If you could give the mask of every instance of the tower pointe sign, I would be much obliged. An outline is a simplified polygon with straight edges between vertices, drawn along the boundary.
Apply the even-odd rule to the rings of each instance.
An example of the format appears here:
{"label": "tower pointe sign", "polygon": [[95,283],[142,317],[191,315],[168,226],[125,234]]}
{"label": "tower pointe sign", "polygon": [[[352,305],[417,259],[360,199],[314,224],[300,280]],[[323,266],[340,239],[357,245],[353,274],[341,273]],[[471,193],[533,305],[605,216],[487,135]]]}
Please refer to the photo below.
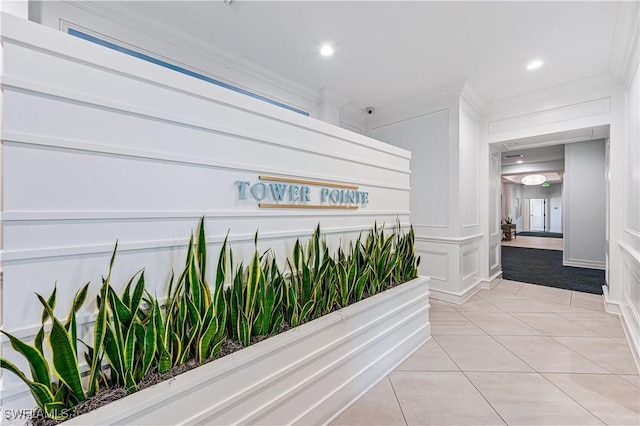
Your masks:
{"label": "tower pointe sign", "polygon": [[319,209],[355,209],[366,206],[369,201],[369,192],[361,191],[357,185],[268,176],[259,176],[259,181],[255,182],[240,180],[236,181],[235,185],[239,200],[246,200],[251,199],[257,201],[260,208],[296,208]]}

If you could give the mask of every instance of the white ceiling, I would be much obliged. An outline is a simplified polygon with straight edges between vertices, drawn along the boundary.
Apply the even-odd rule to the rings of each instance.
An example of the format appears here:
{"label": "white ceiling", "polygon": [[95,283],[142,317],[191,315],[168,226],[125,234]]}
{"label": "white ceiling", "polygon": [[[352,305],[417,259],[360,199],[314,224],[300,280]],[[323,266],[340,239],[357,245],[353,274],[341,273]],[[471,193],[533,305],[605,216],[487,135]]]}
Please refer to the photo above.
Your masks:
{"label": "white ceiling", "polygon": [[[517,161],[522,160],[522,164],[527,164],[551,161],[560,160],[564,160],[564,153],[565,151],[564,144],[558,145],[531,149],[515,150],[502,153],[502,167],[518,164]],[[522,155],[522,157],[510,157],[518,154]]]}
{"label": "white ceiling", "polygon": [[[389,105],[458,81],[468,80],[489,102],[606,73],[611,70],[623,37],[629,30],[625,19],[618,16],[619,2],[610,1],[530,2],[340,1],[236,1],[228,7],[222,0],[210,1],[129,1],[118,3],[122,7],[130,8],[177,28],[255,64],[315,90],[326,88],[345,97],[358,107]],[[318,56],[319,45],[326,42],[334,43],[335,57],[325,58]],[[542,59],[545,65],[534,73],[524,68],[534,58]]]}

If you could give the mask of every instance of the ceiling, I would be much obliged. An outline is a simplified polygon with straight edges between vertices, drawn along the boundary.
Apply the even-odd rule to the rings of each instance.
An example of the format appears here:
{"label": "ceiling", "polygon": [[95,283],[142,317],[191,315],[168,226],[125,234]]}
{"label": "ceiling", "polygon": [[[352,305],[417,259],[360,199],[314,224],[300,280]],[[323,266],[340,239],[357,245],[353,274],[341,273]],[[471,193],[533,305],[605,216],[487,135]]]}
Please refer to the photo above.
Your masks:
{"label": "ceiling", "polygon": [[[530,149],[515,150],[502,153],[502,167],[507,166],[516,165],[519,160],[523,162],[519,164],[527,164],[560,160],[564,160],[564,144],[559,145]],[[518,155],[522,155],[522,157],[513,157]]]}
{"label": "ceiling", "polygon": [[525,149],[502,152],[502,182],[509,183],[521,184],[524,176],[532,174],[543,174],[546,178],[546,182],[553,183],[558,183],[563,181],[564,169],[565,147],[564,144],[549,146],[531,149]]}
{"label": "ceiling", "polygon": [[[235,0],[229,5],[221,0],[211,1],[133,1],[117,2],[120,7],[127,8],[174,27],[269,71],[274,72],[314,90],[326,88],[349,99],[351,104],[360,108],[386,106],[462,80],[467,80],[490,102],[610,72],[620,37],[631,29],[619,27],[627,22],[619,16],[620,3],[612,1],[527,2],[345,1],[257,1]],[[333,43],[336,54],[328,59],[317,53],[322,43]],[[525,66],[536,57],[544,61],[543,67],[535,71],[526,71]]]}

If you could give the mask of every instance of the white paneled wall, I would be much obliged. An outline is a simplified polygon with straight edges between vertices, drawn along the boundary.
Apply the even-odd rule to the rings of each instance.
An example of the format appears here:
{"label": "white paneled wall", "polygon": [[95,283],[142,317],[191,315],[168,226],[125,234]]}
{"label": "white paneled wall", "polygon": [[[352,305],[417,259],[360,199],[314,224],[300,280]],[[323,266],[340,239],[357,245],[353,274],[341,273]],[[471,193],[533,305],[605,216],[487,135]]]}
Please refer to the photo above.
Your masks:
{"label": "white paneled wall", "polygon": [[636,34],[635,57],[628,71],[628,78],[625,92],[626,120],[626,141],[624,152],[625,159],[623,185],[625,193],[623,212],[623,219],[624,223],[622,241],[618,242],[623,258],[623,273],[619,306],[624,318],[631,345],[635,350],[636,362],[640,367],[640,69],[638,55],[638,34]]}
{"label": "white paneled wall", "polygon": [[[480,188],[485,182],[480,173],[484,152],[480,140],[480,120],[476,108],[465,99],[471,89],[468,85],[457,85],[409,107],[402,106],[389,110],[382,110],[371,119],[372,137],[412,151],[411,198],[411,220],[416,231],[416,251],[422,258],[420,274],[431,277],[431,291],[433,297],[458,303],[462,302],[480,288],[482,284],[492,281],[488,275],[490,254],[482,246],[485,227],[481,223],[481,203],[484,198]],[[493,257],[493,276],[498,277],[501,272],[495,242],[491,250]],[[499,241],[499,230],[492,229],[492,241]],[[494,203],[497,194],[494,190]]]}
{"label": "white paneled wall", "polygon": [[564,205],[564,232],[565,240],[563,256],[563,265],[569,266],[605,269],[606,192],[605,182],[605,145],[603,140],[574,143],[565,145],[565,163],[564,186],[565,190]]}
{"label": "white paneled wall", "polygon": [[[219,246],[228,231],[236,259],[246,258],[253,250],[253,232],[260,231],[259,250],[273,248],[282,261],[297,237],[307,238],[319,222],[333,248],[346,243],[375,222],[391,227],[397,221],[409,225],[410,152],[265,103],[9,15],[2,15],[3,58],[2,91],[2,218],[2,328],[23,338],[33,336],[40,322],[40,308],[33,292],[48,295],[57,282],[59,313],[68,310],[72,295],[85,283],[91,281],[89,301],[99,287],[116,240],[119,245],[112,282],[120,289],[137,270],[144,267],[149,288],[162,298],[172,269],[178,271],[183,265],[189,234],[204,215],[211,260],[217,258]],[[239,199],[236,180],[257,181],[259,174],[352,184],[369,193],[369,203],[356,210],[260,209],[255,201]],[[25,393],[12,375],[3,375],[3,403],[18,406]],[[86,306],[80,313],[80,324],[90,323],[95,306]],[[3,356],[16,360],[3,339]]]}

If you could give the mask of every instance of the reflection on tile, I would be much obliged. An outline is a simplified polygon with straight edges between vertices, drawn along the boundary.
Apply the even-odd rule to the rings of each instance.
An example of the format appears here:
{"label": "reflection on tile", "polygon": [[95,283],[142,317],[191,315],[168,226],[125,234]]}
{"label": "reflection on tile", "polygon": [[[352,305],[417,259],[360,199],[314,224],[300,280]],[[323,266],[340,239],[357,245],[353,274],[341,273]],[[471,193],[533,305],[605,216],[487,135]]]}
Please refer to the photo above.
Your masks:
{"label": "reflection on tile", "polygon": [[594,311],[605,312],[605,306],[603,301],[602,296],[598,296],[599,300],[577,296],[575,295],[579,292],[574,292],[571,302],[571,306],[585,309]]}
{"label": "reflection on tile", "polygon": [[515,317],[507,313],[477,312],[465,312],[464,315],[475,324],[490,335],[540,335],[541,333],[533,328],[515,318]]}
{"label": "reflection on tile", "polygon": [[386,377],[355,403],[346,410],[336,419],[330,424],[335,426],[340,425],[405,425],[404,417],[401,410],[388,377]]}
{"label": "reflection on tile", "polygon": [[407,370],[426,371],[459,371],[459,369],[456,365],[445,352],[434,338],[431,338],[428,342],[421,347],[408,358],[395,370],[400,371]]}
{"label": "reflection on tile", "polygon": [[621,338],[615,337],[609,339],[621,345],[626,346],[628,345],[628,342],[626,338]]}
{"label": "reflection on tile", "polygon": [[601,422],[581,406],[537,373],[493,373],[471,372],[466,374],[482,394],[508,424],[533,425],[585,425],[602,424]]}
{"label": "reflection on tile", "polygon": [[541,372],[600,373],[608,373],[608,371],[581,355],[575,352],[551,338],[544,336],[496,336],[495,338],[509,350],[525,362],[535,370]]}
{"label": "reflection on tile", "polygon": [[437,300],[432,298],[429,300],[430,306],[430,312],[439,311],[437,312],[444,311],[453,312],[454,310],[451,304],[448,303],[443,301]]}
{"label": "reflection on tile", "polygon": [[544,374],[544,376],[584,407],[607,424],[626,425],[638,425],[640,421],[640,389],[613,375],[569,374]]}
{"label": "reflection on tile", "polygon": [[589,336],[600,337],[597,333],[555,313],[513,313],[512,315],[544,334],[550,336]]}
{"label": "reflection on tile", "polygon": [[640,376],[638,375],[619,375],[619,377],[635,386],[636,387],[640,388]]}
{"label": "reflection on tile", "polygon": [[507,280],[503,280],[490,290],[495,291],[502,292],[510,294],[516,294],[518,290],[520,290],[524,284],[519,282]]}
{"label": "reflection on tile", "polygon": [[562,316],[576,322],[584,327],[592,330],[604,337],[617,338],[621,338],[625,337],[624,331],[619,319],[616,315],[596,312],[593,312],[589,314],[561,313]]}
{"label": "reflection on tile", "polygon": [[602,302],[603,300],[603,296],[594,294],[577,291],[573,291],[571,292],[572,296],[572,300],[586,300],[598,302]]}
{"label": "reflection on tile", "polygon": [[482,298],[476,295],[475,295],[462,304],[453,306],[454,309],[460,312],[505,312],[501,310],[501,309]]}
{"label": "reflection on tile", "polygon": [[637,374],[638,372],[630,350],[622,345],[616,345],[606,338],[584,337],[555,337],[554,339],[593,361],[604,368],[615,374]]}
{"label": "reflection on tile", "polygon": [[478,295],[498,307],[507,312],[514,313],[522,312],[526,313],[530,312],[534,313],[537,312],[575,312],[576,308],[566,305],[555,303],[548,303],[534,300],[529,298],[512,295],[502,292],[496,292],[495,291],[483,293],[479,292]]}
{"label": "reflection on tile", "polygon": [[517,296],[524,297],[545,302],[557,303],[565,305],[569,305],[571,300],[571,291],[557,288],[531,284],[526,284],[518,291]]}
{"label": "reflection on tile", "polygon": [[390,377],[408,425],[482,425],[491,425],[504,424],[492,408],[463,374],[459,372],[394,372]]}
{"label": "reflection on tile", "polygon": [[468,336],[446,335],[440,335],[435,337],[438,342],[447,353],[463,371],[514,371],[529,372],[533,371],[532,369],[497,342],[490,336]]}
{"label": "reflection on tile", "polygon": [[485,333],[473,323],[456,311],[450,312],[431,312],[430,316],[432,335],[445,334],[457,334],[480,335],[484,335]]}

